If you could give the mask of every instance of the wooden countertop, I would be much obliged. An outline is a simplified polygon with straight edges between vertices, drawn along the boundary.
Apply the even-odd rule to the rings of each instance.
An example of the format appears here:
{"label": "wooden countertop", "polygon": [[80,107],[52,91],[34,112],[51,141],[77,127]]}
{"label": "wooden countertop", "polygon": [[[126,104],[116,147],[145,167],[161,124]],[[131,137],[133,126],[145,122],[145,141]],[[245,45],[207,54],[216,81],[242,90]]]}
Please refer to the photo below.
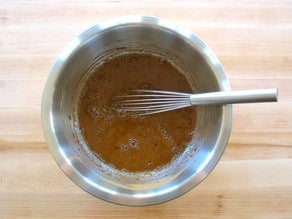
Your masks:
{"label": "wooden countertop", "polygon": [[[271,0],[263,1],[259,0],[235,1],[231,0],[213,1],[72,1],[8,1],[0,0],[0,218],[19,217],[73,217],[98,216],[102,218],[201,218],[205,217],[228,218],[292,218],[292,22],[292,4],[290,0],[283,1]],[[109,17],[134,14],[157,16],[174,22],[191,30],[206,42],[220,59],[230,80],[231,87],[235,90],[244,89],[278,87],[280,94],[278,103],[249,104],[234,106],[233,130],[227,150],[218,165],[207,179],[192,191],[177,199],[160,205],[145,207],[125,207],[108,203],[93,197],[82,190],[67,178],[59,168],[50,153],[43,137],[40,114],[42,92],[47,75],[55,57],[74,37],[89,27]]]}

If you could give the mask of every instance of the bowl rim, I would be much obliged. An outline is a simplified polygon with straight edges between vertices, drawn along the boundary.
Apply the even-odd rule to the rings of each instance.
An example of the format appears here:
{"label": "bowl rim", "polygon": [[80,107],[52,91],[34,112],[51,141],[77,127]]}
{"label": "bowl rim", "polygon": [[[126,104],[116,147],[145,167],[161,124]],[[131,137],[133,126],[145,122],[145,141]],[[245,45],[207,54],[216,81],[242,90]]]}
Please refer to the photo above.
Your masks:
{"label": "bowl rim", "polygon": [[216,152],[212,154],[213,163],[209,162],[199,172],[194,179],[195,174],[188,178],[180,187],[172,189],[169,192],[158,197],[154,195],[150,197],[146,196],[120,196],[118,198],[116,193],[100,186],[94,185],[92,181],[86,179],[71,163],[67,158],[63,151],[59,149],[57,140],[54,131],[52,116],[50,109],[53,98],[53,92],[52,87],[55,83],[66,62],[74,52],[78,50],[97,34],[107,29],[123,25],[137,24],[142,25],[150,25],[169,30],[174,32],[187,40],[193,45],[199,47],[201,54],[208,62],[213,71],[218,82],[220,81],[219,86],[220,90],[225,91],[230,91],[230,86],[222,66],[215,54],[212,51],[200,38],[190,31],[170,22],[156,17],[140,16],[128,16],[124,17],[119,17],[107,20],[91,27],[72,40],[64,50],[59,54],[51,68],[50,72],[47,78],[43,92],[41,107],[41,118],[44,135],[52,155],[59,166],[68,177],[77,185],[88,193],[106,201],[118,204],[135,206],[159,204],[179,197],[196,186],[206,178],[216,166],[224,152],[230,136],[232,127],[232,104],[222,106],[222,120],[217,140],[215,145],[221,145]]}

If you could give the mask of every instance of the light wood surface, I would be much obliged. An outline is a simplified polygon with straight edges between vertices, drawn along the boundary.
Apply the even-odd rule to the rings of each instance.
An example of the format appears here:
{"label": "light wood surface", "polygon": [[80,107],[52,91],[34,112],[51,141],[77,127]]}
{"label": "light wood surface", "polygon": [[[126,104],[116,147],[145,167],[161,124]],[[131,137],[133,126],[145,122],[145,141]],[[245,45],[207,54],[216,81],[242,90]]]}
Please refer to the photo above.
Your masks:
{"label": "light wood surface", "polygon": [[[236,1],[231,0],[215,1],[96,1],[10,1],[0,0],[0,218],[29,217],[59,217],[142,218],[201,218],[205,217],[226,218],[292,218],[292,0],[258,0]],[[191,30],[206,42],[220,59],[230,80],[231,86],[233,90],[278,87],[280,94],[278,103],[247,104],[234,106],[234,115],[232,135],[224,155],[218,165],[206,180],[190,192],[180,198],[160,205],[145,207],[127,207],[111,204],[95,198],[83,191],[67,178],[59,168],[52,157],[44,140],[41,125],[40,113],[42,92],[47,75],[55,57],[74,37],[89,27],[107,18],[132,14],[157,16],[174,22]]]}

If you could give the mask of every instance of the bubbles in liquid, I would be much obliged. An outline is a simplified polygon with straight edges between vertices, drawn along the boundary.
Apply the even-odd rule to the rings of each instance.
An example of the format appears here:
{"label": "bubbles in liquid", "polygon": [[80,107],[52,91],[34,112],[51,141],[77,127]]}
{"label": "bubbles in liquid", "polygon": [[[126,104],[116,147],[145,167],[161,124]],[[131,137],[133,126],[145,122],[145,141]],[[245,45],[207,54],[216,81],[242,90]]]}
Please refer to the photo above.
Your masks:
{"label": "bubbles in liquid", "polygon": [[117,112],[119,117],[124,117],[126,115],[126,111],[122,109],[116,109]]}
{"label": "bubbles in liquid", "polygon": [[102,110],[101,109],[94,106],[89,106],[87,110],[90,115],[95,119],[96,119],[102,116],[103,114]]}
{"label": "bubbles in liquid", "polygon": [[105,111],[106,121],[105,119],[106,123],[111,124],[114,118],[114,116],[112,110],[113,109],[107,108]]}
{"label": "bubbles in liquid", "polygon": [[79,97],[79,100],[82,101],[86,100],[87,98],[87,96],[83,93],[81,93]]}
{"label": "bubbles in liquid", "polygon": [[97,131],[97,134],[100,135],[104,133],[104,129],[103,128],[99,128]]}
{"label": "bubbles in liquid", "polygon": [[173,153],[177,153],[178,150],[177,147],[173,147],[172,149]]}
{"label": "bubbles in liquid", "polygon": [[138,146],[138,141],[135,139],[131,138],[127,139],[129,140],[129,145],[133,148],[139,147]]}
{"label": "bubbles in liquid", "polygon": [[100,98],[100,93],[99,92],[95,92],[94,95],[94,97],[98,98],[99,96]]}
{"label": "bubbles in liquid", "polygon": [[136,57],[132,57],[131,60],[132,62],[136,62],[137,60],[137,58]]}
{"label": "bubbles in liquid", "polygon": [[166,131],[163,133],[163,137],[168,140],[171,140],[171,134],[169,132]]}
{"label": "bubbles in liquid", "polygon": [[178,158],[178,154],[174,154],[173,158],[172,159],[172,160],[176,160]]}
{"label": "bubbles in liquid", "polygon": [[160,125],[162,124],[159,124],[158,127],[159,130],[162,134],[164,139],[171,140],[172,140],[172,137],[170,133],[165,129]]}
{"label": "bubbles in liquid", "polygon": [[113,114],[111,110],[109,109],[105,112],[107,112],[107,117],[109,118],[113,118]]}
{"label": "bubbles in liquid", "polygon": [[118,147],[125,151],[126,151],[130,148],[129,147],[127,144],[123,144],[121,143],[117,146],[120,146]]}

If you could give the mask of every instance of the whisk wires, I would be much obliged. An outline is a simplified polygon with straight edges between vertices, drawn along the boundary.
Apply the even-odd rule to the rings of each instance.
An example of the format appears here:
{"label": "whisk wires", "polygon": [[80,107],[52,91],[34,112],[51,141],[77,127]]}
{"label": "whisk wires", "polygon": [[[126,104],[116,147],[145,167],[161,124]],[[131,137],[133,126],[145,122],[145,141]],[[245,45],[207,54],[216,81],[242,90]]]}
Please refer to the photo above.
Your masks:
{"label": "whisk wires", "polygon": [[115,103],[117,110],[121,110],[125,112],[133,112],[139,115],[146,115],[173,110],[186,107],[191,105],[190,100],[190,94],[186,93],[173,92],[169,91],[151,90],[130,90],[123,94],[116,96]]}

